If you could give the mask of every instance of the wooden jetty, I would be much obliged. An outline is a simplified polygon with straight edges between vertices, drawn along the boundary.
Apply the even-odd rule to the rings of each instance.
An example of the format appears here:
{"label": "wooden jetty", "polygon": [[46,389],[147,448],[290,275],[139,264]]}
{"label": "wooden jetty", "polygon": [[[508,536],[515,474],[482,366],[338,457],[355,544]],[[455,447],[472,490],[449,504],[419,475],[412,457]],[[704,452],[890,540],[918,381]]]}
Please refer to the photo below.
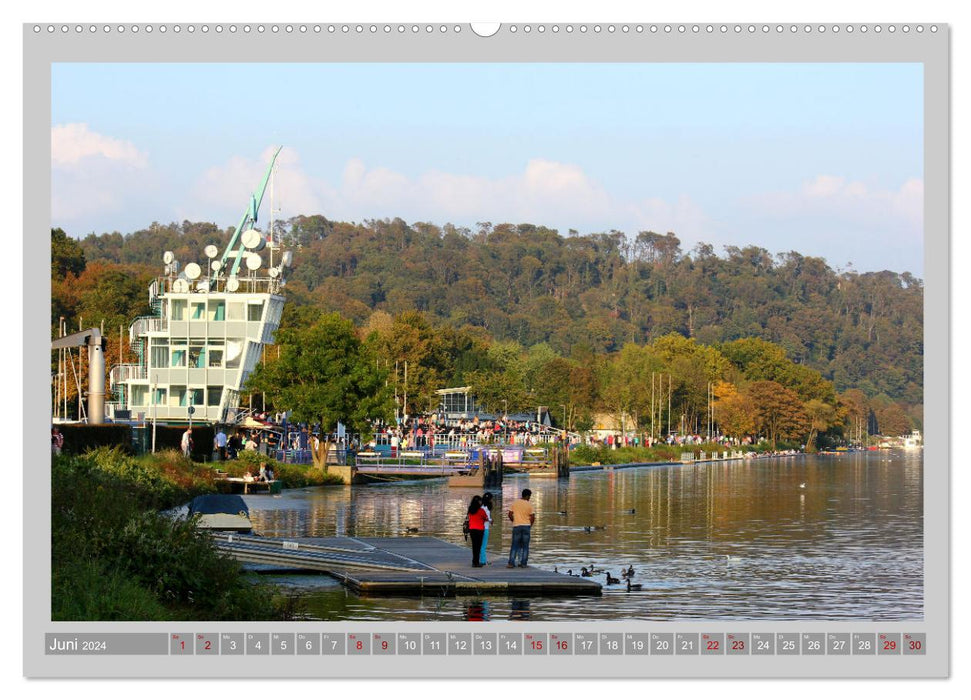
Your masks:
{"label": "wooden jetty", "polygon": [[215,536],[220,550],[243,562],[273,566],[282,570],[301,570],[318,571],[334,577],[359,595],[408,597],[429,595],[444,596],[491,594],[517,596],[599,596],[602,585],[592,580],[532,567],[508,568],[502,556],[486,567],[472,568],[470,548],[456,545],[431,537],[360,538],[344,537],[318,538],[267,538],[224,534]]}

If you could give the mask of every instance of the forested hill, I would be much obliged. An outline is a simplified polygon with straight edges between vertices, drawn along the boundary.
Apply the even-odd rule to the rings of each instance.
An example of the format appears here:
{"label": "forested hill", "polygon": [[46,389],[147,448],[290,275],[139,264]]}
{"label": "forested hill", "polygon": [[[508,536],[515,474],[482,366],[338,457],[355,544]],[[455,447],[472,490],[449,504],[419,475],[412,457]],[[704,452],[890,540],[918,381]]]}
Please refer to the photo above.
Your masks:
{"label": "forested hill", "polygon": [[[923,284],[909,273],[834,271],[825,260],[790,252],[775,254],[759,247],[727,247],[721,252],[704,243],[684,252],[676,235],[642,232],[631,238],[620,232],[565,236],[542,226],[480,223],[475,231],[421,223],[410,225],[399,219],[348,223],[311,215],[277,223],[285,241],[295,248],[294,267],[286,289],[290,301],[336,311],[362,325],[377,308],[395,314],[416,308],[452,325],[482,327],[496,340],[514,340],[526,347],[545,341],[564,356],[618,351],[627,341],[645,343],[673,331],[707,344],[754,336],[780,344],[794,360],[818,370],[840,390],[855,386],[870,396],[884,394],[909,404],[922,404]],[[87,262],[160,265],[162,250],[173,250],[183,262],[198,259],[205,244],[227,240],[228,233],[209,223],[157,224],[125,236],[118,233],[87,236],[81,243]]]}

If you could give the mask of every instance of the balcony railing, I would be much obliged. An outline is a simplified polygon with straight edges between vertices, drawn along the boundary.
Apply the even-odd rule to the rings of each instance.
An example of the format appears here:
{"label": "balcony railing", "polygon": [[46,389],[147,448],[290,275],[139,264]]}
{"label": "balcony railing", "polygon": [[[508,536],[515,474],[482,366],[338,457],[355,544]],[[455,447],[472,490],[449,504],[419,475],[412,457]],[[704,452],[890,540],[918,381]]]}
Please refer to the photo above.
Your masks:
{"label": "balcony railing", "polygon": [[127,381],[141,379],[147,379],[147,367],[135,364],[122,364],[112,366],[109,373],[109,377],[110,387],[114,388],[120,384]]}
{"label": "balcony railing", "polygon": [[149,332],[166,332],[168,329],[168,319],[164,317],[150,316],[142,316],[136,318],[130,327],[130,340],[133,344],[139,337],[143,336]]}

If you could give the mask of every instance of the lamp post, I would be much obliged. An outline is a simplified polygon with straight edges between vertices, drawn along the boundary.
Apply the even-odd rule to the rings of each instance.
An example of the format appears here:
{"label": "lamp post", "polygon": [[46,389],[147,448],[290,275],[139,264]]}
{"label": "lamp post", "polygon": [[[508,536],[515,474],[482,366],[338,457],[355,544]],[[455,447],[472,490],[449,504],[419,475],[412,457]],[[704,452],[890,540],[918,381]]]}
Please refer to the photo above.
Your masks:
{"label": "lamp post", "polygon": [[157,374],[155,372],[152,393],[152,453],[154,454],[156,450],[156,427],[157,405],[158,398],[157,381]]}

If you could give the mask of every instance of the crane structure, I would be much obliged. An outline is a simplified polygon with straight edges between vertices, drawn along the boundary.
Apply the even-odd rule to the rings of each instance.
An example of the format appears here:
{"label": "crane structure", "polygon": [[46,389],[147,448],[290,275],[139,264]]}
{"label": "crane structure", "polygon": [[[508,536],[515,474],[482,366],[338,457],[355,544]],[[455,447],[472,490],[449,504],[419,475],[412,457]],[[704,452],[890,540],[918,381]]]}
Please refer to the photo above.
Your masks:
{"label": "crane structure", "polygon": [[93,328],[77,332],[57,339],[52,342],[52,349],[87,347],[88,355],[88,374],[87,415],[89,424],[101,424],[105,422],[105,353],[107,340],[102,334],[99,328]]}

